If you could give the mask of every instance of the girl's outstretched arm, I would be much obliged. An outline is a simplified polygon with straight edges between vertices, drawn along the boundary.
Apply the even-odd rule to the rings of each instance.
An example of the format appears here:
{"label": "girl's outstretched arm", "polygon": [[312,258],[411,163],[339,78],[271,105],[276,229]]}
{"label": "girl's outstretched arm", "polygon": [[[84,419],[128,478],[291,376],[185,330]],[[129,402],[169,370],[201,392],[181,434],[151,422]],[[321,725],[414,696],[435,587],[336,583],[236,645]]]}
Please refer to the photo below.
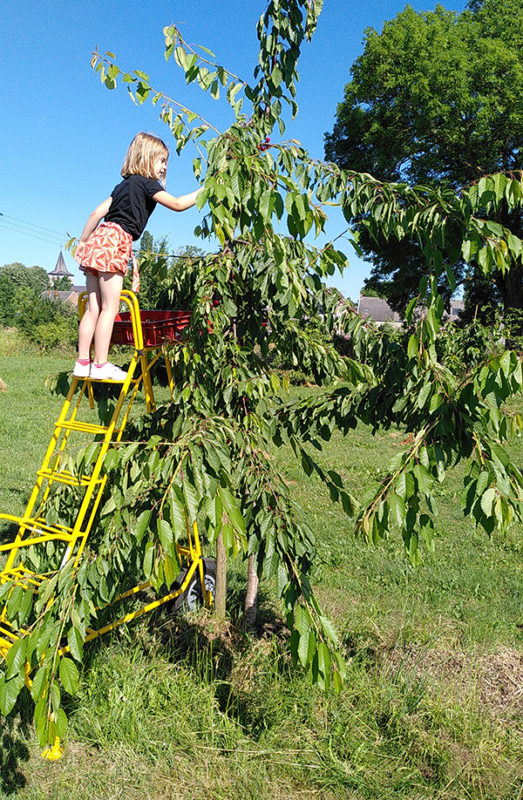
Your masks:
{"label": "girl's outstretched arm", "polygon": [[79,241],[85,241],[96,228],[101,220],[108,212],[112,202],[112,197],[109,197],[93,211],[86,222]]}
{"label": "girl's outstretched arm", "polygon": [[197,195],[203,189],[199,188],[193,192],[179,197],[175,197],[167,192],[165,191],[160,191],[153,195],[153,199],[157,202],[169,209],[178,212],[183,211],[195,205]]}

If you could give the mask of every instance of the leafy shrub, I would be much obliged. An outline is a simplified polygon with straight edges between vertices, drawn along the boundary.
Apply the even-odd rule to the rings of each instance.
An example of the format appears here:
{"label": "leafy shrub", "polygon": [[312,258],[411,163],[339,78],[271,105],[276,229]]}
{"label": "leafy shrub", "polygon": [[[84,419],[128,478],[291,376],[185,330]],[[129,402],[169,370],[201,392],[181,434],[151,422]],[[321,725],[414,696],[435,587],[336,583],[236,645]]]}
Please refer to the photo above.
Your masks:
{"label": "leafy shrub", "polygon": [[506,313],[504,319],[504,331],[507,348],[515,350],[519,352],[523,352],[523,310],[513,308]]}
{"label": "leafy shrub", "polygon": [[60,346],[70,347],[77,341],[78,320],[76,310],[71,306],[55,301],[38,297],[33,297],[30,302],[26,302],[16,317],[15,326],[32,342],[46,350]]}
{"label": "leafy shrub", "polygon": [[442,328],[437,339],[437,349],[439,359],[456,374],[462,374],[470,371],[486,360],[491,356],[501,352],[504,348],[503,336],[498,326],[488,327],[476,320],[467,324],[462,327],[455,323],[449,323]]}
{"label": "leafy shrub", "polygon": [[43,350],[50,350],[62,346],[68,346],[73,345],[77,337],[77,324],[71,325],[68,319],[59,317],[54,321],[38,324],[28,337]]}
{"label": "leafy shrub", "polygon": [[519,352],[523,351],[523,311],[512,308],[503,318],[498,314],[493,324],[487,326],[476,320],[466,323],[449,323],[441,329],[437,341],[438,356],[442,362],[456,374],[463,374],[470,371],[493,356],[498,355],[506,349]]}

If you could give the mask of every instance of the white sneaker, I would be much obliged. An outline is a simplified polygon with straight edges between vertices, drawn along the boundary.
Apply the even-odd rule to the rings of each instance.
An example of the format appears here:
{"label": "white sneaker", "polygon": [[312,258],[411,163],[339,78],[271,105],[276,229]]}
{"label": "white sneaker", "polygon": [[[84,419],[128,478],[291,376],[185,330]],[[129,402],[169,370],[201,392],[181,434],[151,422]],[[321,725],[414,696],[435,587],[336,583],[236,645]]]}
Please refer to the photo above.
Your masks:
{"label": "white sneaker", "polygon": [[76,361],[74,366],[73,373],[73,377],[83,378],[88,377],[90,374],[91,361],[88,365],[84,365]]}
{"label": "white sneaker", "polygon": [[91,365],[90,376],[91,379],[98,380],[118,382],[124,382],[127,377],[127,373],[119,368],[115,365],[107,361],[103,366],[99,367],[93,362]]}

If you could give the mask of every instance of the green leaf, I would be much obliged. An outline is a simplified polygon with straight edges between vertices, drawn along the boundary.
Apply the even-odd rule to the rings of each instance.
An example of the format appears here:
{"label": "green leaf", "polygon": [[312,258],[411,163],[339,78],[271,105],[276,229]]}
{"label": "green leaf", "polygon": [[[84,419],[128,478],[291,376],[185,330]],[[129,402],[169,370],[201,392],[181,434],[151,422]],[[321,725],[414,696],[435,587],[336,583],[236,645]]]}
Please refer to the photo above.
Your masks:
{"label": "green leaf", "polygon": [[55,730],[56,736],[62,739],[66,736],[68,725],[68,720],[65,712],[63,708],[59,708],[55,713],[54,717]]}
{"label": "green leaf", "polygon": [[271,76],[271,81],[274,87],[278,88],[282,82],[283,76],[281,69],[276,65],[272,71]]}
{"label": "green leaf", "polygon": [[33,700],[36,704],[43,697],[48,686],[47,685],[49,674],[49,668],[41,666],[37,671],[32,682],[30,692]]}
{"label": "green leaf", "polygon": [[456,279],[454,271],[450,266],[446,265],[445,266],[445,270],[449,284],[453,292],[455,290],[456,286]]}
{"label": "green leaf", "polygon": [[219,487],[219,494],[224,508],[230,521],[235,529],[241,533],[245,533],[245,521],[241,513],[236,500],[230,492],[225,487]]}
{"label": "green leaf", "polygon": [[136,523],[135,528],[135,536],[139,544],[141,542],[148,528],[151,515],[151,510],[146,510],[141,513]]}
{"label": "green leaf", "polygon": [[62,685],[67,693],[71,695],[75,694],[78,688],[79,676],[78,668],[72,659],[64,657],[60,661],[59,674]]}
{"label": "green leaf", "polygon": [[153,568],[153,563],[155,551],[154,543],[150,541],[146,543],[143,565],[144,576],[148,579],[150,579],[152,574]]}
{"label": "green leaf", "polygon": [[298,649],[298,657],[301,664],[305,669],[312,660],[312,659],[316,650],[316,637],[312,631],[304,631],[304,633],[300,634]]}
{"label": "green leaf", "polygon": [[408,304],[405,313],[405,319],[407,324],[410,324],[415,309],[418,302],[418,297],[414,297]]}
{"label": "green leaf", "polygon": [[416,335],[412,334],[409,339],[407,353],[409,359],[416,359],[418,355],[419,341]]}
{"label": "green leaf", "polygon": [[109,449],[104,458],[103,465],[103,469],[105,473],[109,473],[117,467],[119,460],[119,456],[118,452],[114,449]]}
{"label": "green leaf", "polygon": [[427,383],[421,389],[417,399],[417,405],[420,409],[424,407],[426,403],[428,398],[432,391],[433,385],[432,383]]}
{"label": "green leaf", "polygon": [[13,709],[19,694],[24,684],[24,680],[19,678],[21,676],[17,676],[8,681],[5,676],[0,679],[0,712],[6,717]]}
{"label": "green leaf", "polygon": [[183,493],[186,504],[190,522],[196,521],[199,505],[197,494],[194,485],[190,483],[188,479],[186,478],[183,483]]}
{"label": "green leaf", "polygon": [[71,627],[68,633],[67,639],[69,648],[72,655],[76,660],[76,661],[81,662],[83,658],[83,640],[82,636],[80,632],[76,627]]}
{"label": "green leaf", "polygon": [[174,58],[179,67],[181,67],[185,72],[185,65],[187,60],[187,56],[183,48],[180,44],[174,51]]}
{"label": "green leaf", "polygon": [[307,610],[301,605],[297,605],[294,610],[294,624],[295,628],[299,631],[301,636],[302,636],[309,632],[310,622],[310,616]]}
{"label": "green leaf", "polygon": [[7,655],[7,668],[6,677],[9,679],[15,675],[24,674],[24,668],[26,659],[27,643],[27,638],[20,638],[11,647]]}
{"label": "green leaf", "polygon": [[22,585],[19,584],[14,586],[8,600],[7,604],[7,608],[8,618],[13,619],[17,616],[24,591],[25,591]]}
{"label": "green leaf", "polygon": [[186,534],[186,518],[185,509],[182,503],[178,497],[175,490],[173,488],[170,493],[169,501],[169,505],[171,516],[171,521],[175,535],[175,539],[177,540]]}
{"label": "green leaf", "polygon": [[170,556],[166,554],[164,561],[164,568],[165,582],[168,587],[172,585],[179,571],[180,565]]}
{"label": "green leaf", "polygon": [[339,646],[339,638],[335,629],[331,621],[327,618],[323,616],[320,616],[320,619],[322,626],[323,631],[328,638],[330,639],[334,646]]}
{"label": "green leaf", "polygon": [[494,487],[490,487],[481,497],[481,508],[483,512],[487,517],[491,516],[492,512],[492,507],[496,496],[496,492]]}
{"label": "green leaf", "polygon": [[163,548],[165,552],[170,552],[174,540],[173,536],[173,532],[171,527],[167,520],[163,519],[157,519],[157,529],[158,537]]}
{"label": "green leaf", "polygon": [[320,642],[318,646],[318,668],[323,677],[323,681],[319,680],[320,685],[323,685],[326,690],[330,684],[331,664],[332,662],[330,652],[327,646],[324,642]]}

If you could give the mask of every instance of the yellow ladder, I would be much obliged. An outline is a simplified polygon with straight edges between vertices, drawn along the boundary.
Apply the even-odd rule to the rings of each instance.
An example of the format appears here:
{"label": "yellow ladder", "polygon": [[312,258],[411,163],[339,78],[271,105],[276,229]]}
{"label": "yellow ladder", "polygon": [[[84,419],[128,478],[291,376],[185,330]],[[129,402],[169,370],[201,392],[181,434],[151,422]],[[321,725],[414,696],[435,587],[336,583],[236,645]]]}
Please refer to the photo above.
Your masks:
{"label": "yellow ladder", "polygon": [[[102,468],[108,450],[120,443],[133,404],[139,391],[143,387],[147,410],[152,412],[156,408],[150,369],[163,357],[172,397],[174,388],[168,345],[163,342],[145,345],[141,314],[137,298],[133,292],[124,290],[120,300],[129,307],[134,350],[126,378],[123,382],[111,416],[107,424],[81,420],[78,414],[87,399],[90,410],[94,408],[94,385],[107,382],[74,377],[62,408],[23,516],[0,514],[0,518],[19,527],[12,542],[0,544],[0,552],[8,556],[0,573],[0,585],[10,582],[11,588],[0,612],[0,656],[6,657],[13,644],[29,632],[18,628],[9,621],[9,599],[17,586],[33,593],[52,574],[74,559],[73,569],[79,565],[83,551],[97,514],[108,478]],[[212,603],[213,577],[213,562],[203,558],[197,526],[195,521],[191,526],[187,525],[187,546],[177,546],[179,559],[184,568],[168,593],[96,630],[88,629],[85,643],[161,605],[185,594],[196,578],[201,588],[201,596],[206,606]],[[68,525],[49,521],[45,515],[45,508],[54,484],[63,484],[83,493],[73,520]],[[76,474],[64,466],[70,453],[72,434],[80,435],[82,448],[90,439],[95,438],[97,453],[92,460],[89,474]],[[43,575],[28,569],[24,562],[24,553],[29,547],[46,546],[53,542],[54,564]],[[147,581],[117,596],[114,602],[133,596],[151,586]],[[80,318],[85,311],[87,296],[84,292],[79,299]],[[51,758],[60,757],[59,745],[46,755]]]}

